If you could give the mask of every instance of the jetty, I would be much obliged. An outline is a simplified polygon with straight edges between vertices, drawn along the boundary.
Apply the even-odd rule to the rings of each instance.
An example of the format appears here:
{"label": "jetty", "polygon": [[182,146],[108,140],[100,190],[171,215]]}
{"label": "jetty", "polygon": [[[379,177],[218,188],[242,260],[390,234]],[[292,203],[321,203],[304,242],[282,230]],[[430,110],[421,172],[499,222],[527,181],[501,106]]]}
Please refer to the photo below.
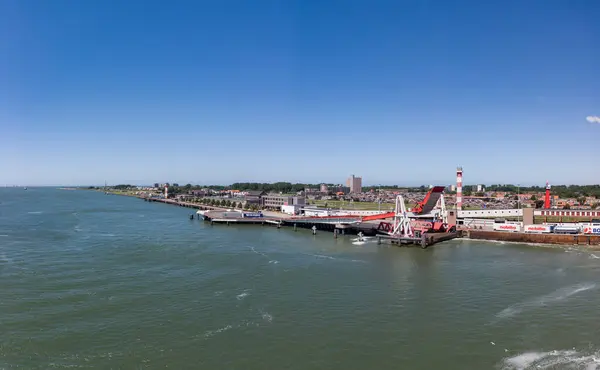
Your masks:
{"label": "jetty", "polygon": [[[433,217],[433,221],[427,222],[413,220],[410,215],[416,215],[406,211],[404,199],[399,194],[396,200],[396,208],[394,212],[390,212],[372,215],[342,214],[323,216],[291,215],[275,212],[252,212],[235,208],[231,209],[165,198],[137,196],[142,199],[149,202],[156,202],[183,207],[197,209],[196,213],[190,215],[190,219],[202,219],[210,224],[275,226],[279,229],[283,227],[292,227],[295,231],[299,228],[311,229],[314,235],[319,231],[328,231],[333,233],[334,239],[341,235],[358,235],[360,239],[364,236],[377,237],[378,244],[409,245],[415,245],[425,248],[440,242],[453,239],[461,235],[453,225],[449,225],[437,215],[432,213],[433,208],[439,201],[444,208],[440,187],[436,187],[430,190],[431,196],[426,198],[419,206],[417,212],[418,216]],[[386,219],[392,219],[392,222],[381,222]]]}
{"label": "jetty", "polygon": [[421,233],[415,236],[401,235],[389,235],[381,233],[377,223],[363,221],[363,217],[357,216],[312,216],[280,217],[266,216],[259,212],[253,212],[247,213],[235,211],[205,211],[199,210],[196,214],[198,219],[202,219],[210,224],[241,225],[254,225],[259,224],[263,226],[292,227],[295,232],[298,228],[311,229],[314,235],[318,230],[333,232],[334,239],[341,235],[376,236],[378,244],[409,245],[415,245],[425,248],[440,242],[453,239],[460,236],[460,232],[428,233]]}
{"label": "jetty", "polygon": [[340,235],[363,235],[377,238],[378,244],[407,245],[416,245],[424,248],[444,241],[462,237],[470,239],[493,240],[526,243],[566,245],[579,245],[600,248],[600,235],[579,234],[575,235],[542,234],[519,232],[504,232],[488,230],[478,230],[461,227],[445,232],[424,232],[408,235],[404,233],[389,233],[394,229],[393,223],[381,222],[376,222],[378,218],[399,215],[394,213],[363,217],[354,215],[320,216],[293,216],[272,212],[266,213],[227,209],[222,207],[212,206],[170,199],[139,197],[145,201],[161,203],[196,209],[196,214],[190,215],[190,218],[201,218],[212,224],[237,225],[256,225],[282,227],[292,227],[295,231],[299,228],[310,229],[315,233],[319,231],[325,231],[332,232],[335,239]]}

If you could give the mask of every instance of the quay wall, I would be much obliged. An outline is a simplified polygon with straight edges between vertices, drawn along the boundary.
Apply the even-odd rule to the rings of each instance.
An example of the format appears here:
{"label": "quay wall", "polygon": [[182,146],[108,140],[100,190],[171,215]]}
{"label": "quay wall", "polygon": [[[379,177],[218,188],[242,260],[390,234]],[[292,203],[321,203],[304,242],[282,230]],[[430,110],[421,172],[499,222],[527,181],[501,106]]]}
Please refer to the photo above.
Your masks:
{"label": "quay wall", "polygon": [[580,234],[576,235],[554,234],[539,234],[527,233],[494,231],[478,230],[469,230],[463,232],[465,236],[471,239],[488,240],[527,243],[553,244],[568,245],[588,245],[600,247],[600,235],[590,235]]}

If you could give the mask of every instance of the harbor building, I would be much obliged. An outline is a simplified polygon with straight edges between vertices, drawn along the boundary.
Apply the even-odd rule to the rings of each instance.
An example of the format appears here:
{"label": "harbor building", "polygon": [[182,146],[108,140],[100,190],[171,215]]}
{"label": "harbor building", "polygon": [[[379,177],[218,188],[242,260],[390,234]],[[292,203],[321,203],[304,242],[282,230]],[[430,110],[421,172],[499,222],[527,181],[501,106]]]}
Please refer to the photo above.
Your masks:
{"label": "harbor building", "polygon": [[289,195],[268,194],[263,196],[262,197],[262,206],[269,208],[281,209],[282,206],[303,206],[306,204],[305,197]]}
{"label": "harbor building", "polygon": [[264,203],[263,202],[262,198],[265,196],[266,192],[261,190],[257,191],[248,191],[245,196],[245,199],[246,203],[255,205],[260,206]]}

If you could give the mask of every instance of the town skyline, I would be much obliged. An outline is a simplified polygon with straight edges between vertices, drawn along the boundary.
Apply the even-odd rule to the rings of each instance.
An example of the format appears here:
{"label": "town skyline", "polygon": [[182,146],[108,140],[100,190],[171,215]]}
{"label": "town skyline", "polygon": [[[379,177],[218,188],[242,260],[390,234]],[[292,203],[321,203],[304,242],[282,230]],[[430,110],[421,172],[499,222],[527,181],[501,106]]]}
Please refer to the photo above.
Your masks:
{"label": "town skyline", "polygon": [[[157,183],[161,188],[166,184],[177,187],[185,187],[190,186],[194,188],[211,188],[238,189],[240,184],[261,185],[275,185],[279,184],[300,185],[308,187],[317,188],[323,185],[330,186],[344,187],[351,188],[343,182],[300,182],[276,181],[274,182],[239,182],[227,184],[209,183],[158,182],[146,183],[131,183],[125,182],[94,184],[77,184],[67,185],[63,184],[49,185],[41,185],[37,187],[58,187],[63,186],[86,187],[121,186],[126,185],[144,187],[156,187]],[[510,187],[528,189],[545,189],[546,184],[500,183],[465,183],[462,189],[469,189],[475,192],[488,191],[498,191],[496,190],[488,190],[500,187]],[[443,186],[451,189],[450,191],[455,192],[456,183],[446,184],[439,183],[435,184],[425,184],[423,183],[415,185],[397,184],[373,184],[367,183],[360,187],[370,189],[379,187],[383,189],[387,188],[392,189],[396,188],[400,189],[405,188],[412,189],[423,188],[428,189],[435,186]],[[551,188],[578,187],[600,187],[600,184],[549,184]],[[27,184],[4,185],[8,187],[28,186]],[[482,190],[478,189],[482,186]]]}
{"label": "town skyline", "polygon": [[[195,187],[212,187],[216,186],[229,187],[234,184],[238,183],[261,184],[274,184],[278,183],[301,184],[305,185],[318,186],[322,184],[338,186],[346,186],[346,179],[343,181],[309,181],[287,181],[283,180],[277,181],[239,181],[226,183],[199,181],[190,182],[182,181],[163,181],[158,183],[176,184],[179,186],[191,185]],[[127,184],[137,186],[151,186],[157,183],[156,181],[144,182],[123,181],[107,182],[81,183],[64,183],[44,184],[18,183],[2,183],[0,178],[1,187],[18,187],[22,186],[35,187],[62,187],[66,186],[79,187],[86,187],[90,186],[99,187],[106,185],[111,186]],[[366,182],[362,184],[362,188],[381,187],[413,188],[435,186],[449,186],[456,185],[456,181],[447,183],[440,182],[434,183],[430,182],[392,183],[380,183]],[[546,186],[546,182],[535,183],[515,182],[470,182],[466,181],[464,187],[476,187],[480,185],[487,187],[492,185],[501,186],[519,186],[525,188],[542,188]],[[550,183],[550,187],[561,186],[600,186],[600,183],[558,183],[554,184]]]}

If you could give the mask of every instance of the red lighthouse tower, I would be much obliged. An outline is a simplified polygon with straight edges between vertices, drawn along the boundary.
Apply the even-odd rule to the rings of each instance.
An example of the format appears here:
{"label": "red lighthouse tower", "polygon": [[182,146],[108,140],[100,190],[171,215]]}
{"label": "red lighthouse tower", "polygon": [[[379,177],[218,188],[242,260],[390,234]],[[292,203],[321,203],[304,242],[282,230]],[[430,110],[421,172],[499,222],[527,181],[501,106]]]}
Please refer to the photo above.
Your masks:
{"label": "red lighthouse tower", "polygon": [[550,207],[550,186],[547,180],[546,185],[546,190],[545,194],[544,207],[545,209],[549,209]]}

